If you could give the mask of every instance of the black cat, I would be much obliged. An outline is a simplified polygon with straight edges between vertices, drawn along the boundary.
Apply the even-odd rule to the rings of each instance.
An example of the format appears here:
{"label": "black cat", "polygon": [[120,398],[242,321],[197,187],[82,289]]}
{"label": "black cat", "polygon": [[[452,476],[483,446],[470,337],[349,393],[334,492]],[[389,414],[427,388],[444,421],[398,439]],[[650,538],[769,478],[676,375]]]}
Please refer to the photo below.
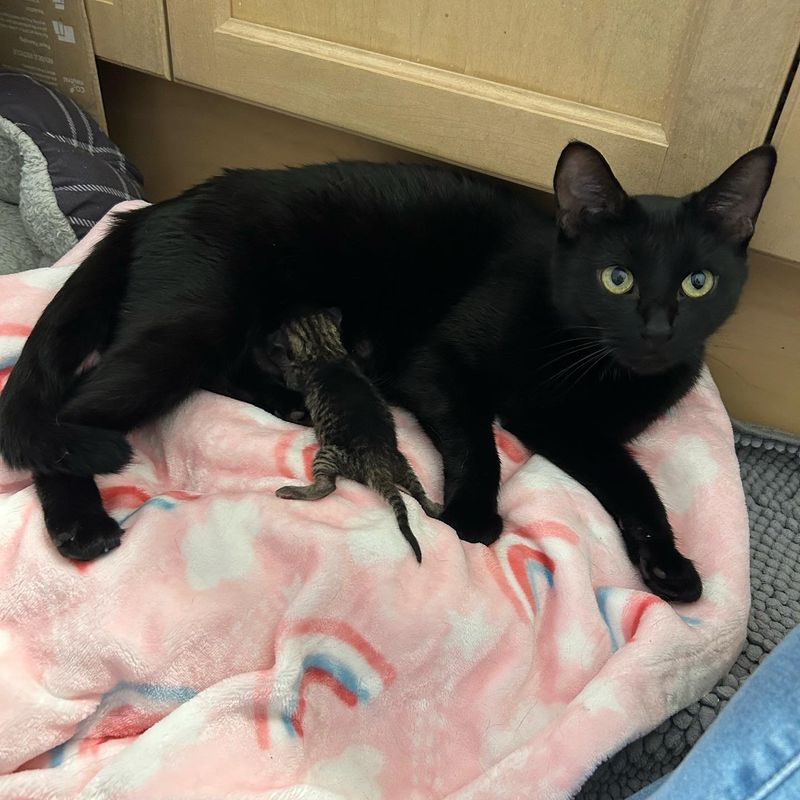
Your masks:
{"label": "black cat", "polygon": [[[527,445],[563,468],[593,492],[619,525],[629,554],[649,587],[663,598],[688,601],[701,596],[701,582],[693,565],[676,550],[664,505],[624,444],[683,396],[698,378],[705,340],[733,312],[746,276],[745,250],[777,159],[772,148],[763,146],[743,156],[710,186],[686,198],[626,195],[600,153],[577,141],[565,147],[556,169],[557,227],[541,215],[525,197],[490,180],[443,168],[343,163],[280,171],[231,171],[162,203],[126,214],[58,293],[38,321],[0,399],[0,451],[12,467],[32,469],[49,532],[63,555],[89,560],[119,544],[121,529],[104,513],[92,475],[122,469],[132,453],[122,433],[165,413],[199,386],[247,395],[264,408],[284,414],[301,406],[300,399],[258,368],[258,352],[296,303],[342,309],[344,344],[368,343],[372,377],[389,400],[414,412],[444,457],[445,519],[466,540],[491,544],[502,530],[496,504],[500,470],[491,427],[495,416]],[[94,350],[102,353],[98,366],[76,378],[77,367]]]}

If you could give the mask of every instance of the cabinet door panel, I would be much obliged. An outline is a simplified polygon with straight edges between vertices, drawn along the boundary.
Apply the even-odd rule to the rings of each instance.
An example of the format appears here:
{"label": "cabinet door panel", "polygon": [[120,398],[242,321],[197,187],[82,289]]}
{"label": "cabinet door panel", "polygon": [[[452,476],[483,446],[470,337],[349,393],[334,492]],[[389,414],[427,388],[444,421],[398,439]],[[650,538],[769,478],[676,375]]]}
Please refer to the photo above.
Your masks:
{"label": "cabinet door panel", "polygon": [[163,0],[86,0],[86,7],[92,31],[93,42],[96,55],[103,59],[167,78],[171,78],[171,71],[166,22],[166,13]]}
{"label": "cabinet door panel", "polygon": [[778,164],[771,187],[760,216],[752,244],[753,248],[796,262],[800,262],[800,226],[797,219],[800,214],[800,72],[795,76],[772,141],[778,151]]}
{"label": "cabinet door panel", "polygon": [[600,147],[632,190],[684,191],[711,176],[744,150],[763,140],[800,34],[800,5],[794,0],[767,0],[763,3],[693,0],[584,0],[499,0],[492,2],[434,0],[336,0],[167,0],[175,78],[412,150],[537,186],[548,186],[557,154],[568,140],[579,137]]}

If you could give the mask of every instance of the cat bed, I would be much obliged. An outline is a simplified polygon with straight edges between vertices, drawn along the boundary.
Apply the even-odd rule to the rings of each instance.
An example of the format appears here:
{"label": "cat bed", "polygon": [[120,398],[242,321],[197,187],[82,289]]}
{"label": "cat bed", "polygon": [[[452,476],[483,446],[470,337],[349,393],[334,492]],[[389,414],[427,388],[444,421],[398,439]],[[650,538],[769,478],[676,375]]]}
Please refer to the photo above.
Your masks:
{"label": "cat bed", "polygon": [[67,252],[116,202],[142,197],[141,176],[122,153],[89,116],[69,98],[24,74],[0,69],[0,274],[48,266]]}
{"label": "cat bed", "polygon": [[[423,565],[417,565],[386,504],[364,487],[342,480],[335,494],[314,504],[281,500],[273,493],[289,479],[306,482],[316,447],[312,433],[241,402],[201,391],[172,414],[131,435],[137,458],[126,471],[99,481],[105,504],[126,531],[121,547],[95,563],[75,564],[60,558],[48,539],[29,474],[0,469],[0,796],[137,798],[207,797],[428,799],[566,798],[575,793],[597,764],[709,690],[741,651],[749,609],[747,516],[728,416],[707,372],[690,395],[634,444],[635,455],[657,482],[684,552],[695,560],[706,587],[701,601],[673,606],[647,593],[608,514],[580,485],[498,428],[505,532],[492,548],[461,542],[446,524],[427,518],[409,498],[409,519],[422,547]],[[54,268],[0,278],[0,368],[7,374],[41,310],[103,230],[100,225]],[[399,443],[434,499],[441,499],[441,460],[409,414],[397,412]]]}

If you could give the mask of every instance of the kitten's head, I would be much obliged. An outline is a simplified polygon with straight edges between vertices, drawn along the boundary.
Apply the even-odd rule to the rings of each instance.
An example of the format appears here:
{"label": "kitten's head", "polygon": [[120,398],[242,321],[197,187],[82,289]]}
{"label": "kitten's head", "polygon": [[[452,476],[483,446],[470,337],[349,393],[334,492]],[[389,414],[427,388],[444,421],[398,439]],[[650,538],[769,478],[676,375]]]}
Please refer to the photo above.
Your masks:
{"label": "kitten's head", "polygon": [[300,392],[304,391],[310,366],[322,362],[335,361],[348,356],[341,340],[341,313],[337,308],[324,311],[316,311],[304,314],[287,322],[269,339],[268,357],[281,373],[288,388]]}
{"label": "kitten's head", "polygon": [[575,329],[575,334],[606,345],[618,363],[640,374],[656,374],[682,363],[695,363],[702,355],[704,342],[733,312],[747,275],[746,249],[775,167],[776,155],[772,146],[759,147],[742,156],[708,187],[683,198],[626,195],[601,153],[585,143],[573,142],[563,150],[554,177],[559,234],[553,260],[551,278],[554,302],[565,323]]}

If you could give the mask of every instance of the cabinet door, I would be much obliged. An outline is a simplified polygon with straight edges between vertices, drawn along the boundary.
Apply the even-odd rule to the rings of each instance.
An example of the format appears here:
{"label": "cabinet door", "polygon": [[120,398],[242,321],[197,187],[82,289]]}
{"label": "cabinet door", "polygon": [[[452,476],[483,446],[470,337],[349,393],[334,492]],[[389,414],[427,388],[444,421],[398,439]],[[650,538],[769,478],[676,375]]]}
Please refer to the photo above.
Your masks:
{"label": "cabinet door", "polygon": [[752,247],[778,257],[800,263],[800,225],[798,219],[800,212],[800,71],[795,76],[772,140],[778,151],[778,164],[771,187],[763,207],[752,243]]}
{"label": "cabinet door", "polygon": [[167,78],[171,78],[171,72],[164,0],[86,0],[86,8],[91,27],[95,53],[100,58]]}
{"label": "cabinet door", "polygon": [[800,35],[800,2],[787,0],[491,0],[166,0],[175,78],[442,159],[537,186],[549,186],[558,151],[573,137],[598,145],[631,190],[681,192],[712,176],[740,153],[764,139]]}

